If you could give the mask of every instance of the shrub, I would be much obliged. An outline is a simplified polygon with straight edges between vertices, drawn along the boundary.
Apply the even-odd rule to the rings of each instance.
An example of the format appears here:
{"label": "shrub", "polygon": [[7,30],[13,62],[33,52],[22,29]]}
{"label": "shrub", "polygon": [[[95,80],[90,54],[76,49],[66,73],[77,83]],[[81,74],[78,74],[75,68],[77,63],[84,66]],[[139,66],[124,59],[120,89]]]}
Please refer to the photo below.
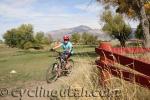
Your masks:
{"label": "shrub", "polygon": [[27,49],[32,48],[33,45],[32,42],[26,42],[23,46],[24,49]]}

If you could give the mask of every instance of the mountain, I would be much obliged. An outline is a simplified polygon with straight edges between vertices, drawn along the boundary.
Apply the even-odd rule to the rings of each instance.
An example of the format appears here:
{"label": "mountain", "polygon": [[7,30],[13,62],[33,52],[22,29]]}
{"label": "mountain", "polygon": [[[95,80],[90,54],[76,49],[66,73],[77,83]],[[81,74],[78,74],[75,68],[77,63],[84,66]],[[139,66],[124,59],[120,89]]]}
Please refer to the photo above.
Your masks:
{"label": "mountain", "polygon": [[54,31],[47,32],[47,34],[50,34],[54,40],[61,39],[62,39],[62,38],[65,34],[69,34],[70,35],[74,33],[78,33],[82,35],[85,31],[86,32],[92,34],[99,37],[98,38],[98,39],[103,40],[110,40],[110,36],[105,33],[102,31],[98,29],[93,29],[89,27],[84,25],[82,25],[75,27],[71,28],[67,28],[58,30],[54,30]]}

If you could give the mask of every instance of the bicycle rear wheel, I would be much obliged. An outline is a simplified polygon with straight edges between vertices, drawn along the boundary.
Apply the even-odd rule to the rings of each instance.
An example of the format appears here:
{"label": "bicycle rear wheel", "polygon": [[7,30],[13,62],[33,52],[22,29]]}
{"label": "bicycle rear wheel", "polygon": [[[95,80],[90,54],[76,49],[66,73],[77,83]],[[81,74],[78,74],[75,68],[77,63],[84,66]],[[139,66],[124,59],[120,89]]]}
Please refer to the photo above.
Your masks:
{"label": "bicycle rear wheel", "polygon": [[57,63],[55,63],[47,69],[46,78],[47,83],[50,83],[57,80],[58,76],[59,76],[57,70],[58,72],[59,64]]}

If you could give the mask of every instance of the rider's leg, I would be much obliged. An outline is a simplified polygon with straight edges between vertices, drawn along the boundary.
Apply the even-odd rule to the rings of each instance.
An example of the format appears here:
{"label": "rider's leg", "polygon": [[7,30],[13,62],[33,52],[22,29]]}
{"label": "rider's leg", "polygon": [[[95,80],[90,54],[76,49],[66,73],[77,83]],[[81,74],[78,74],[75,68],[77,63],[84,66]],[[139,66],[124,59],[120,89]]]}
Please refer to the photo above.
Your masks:
{"label": "rider's leg", "polygon": [[61,56],[62,59],[65,60],[65,53],[62,53]]}
{"label": "rider's leg", "polygon": [[70,53],[66,55],[66,64],[65,68],[68,69],[69,67],[70,66],[68,61],[71,55],[71,53]]}
{"label": "rider's leg", "polygon": [[61,56],[63,60],[67,61],[71,55],[72,54],[68,53],[64,52],[64,54],[63,52]]}

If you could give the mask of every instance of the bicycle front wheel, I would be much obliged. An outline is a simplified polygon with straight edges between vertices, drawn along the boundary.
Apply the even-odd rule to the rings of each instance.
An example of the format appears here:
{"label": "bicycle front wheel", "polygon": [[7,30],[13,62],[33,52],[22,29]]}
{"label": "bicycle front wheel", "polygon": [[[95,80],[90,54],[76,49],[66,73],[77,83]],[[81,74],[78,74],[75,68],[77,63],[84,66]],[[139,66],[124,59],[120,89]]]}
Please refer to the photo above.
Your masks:
{"label": "bicycle front wheel", "polygon": [[52,83],[50,82],[56,81],[59,75],[58,74],[59,64],[57,63],[55,63],[47,69],[46,78],[47,83]]}

